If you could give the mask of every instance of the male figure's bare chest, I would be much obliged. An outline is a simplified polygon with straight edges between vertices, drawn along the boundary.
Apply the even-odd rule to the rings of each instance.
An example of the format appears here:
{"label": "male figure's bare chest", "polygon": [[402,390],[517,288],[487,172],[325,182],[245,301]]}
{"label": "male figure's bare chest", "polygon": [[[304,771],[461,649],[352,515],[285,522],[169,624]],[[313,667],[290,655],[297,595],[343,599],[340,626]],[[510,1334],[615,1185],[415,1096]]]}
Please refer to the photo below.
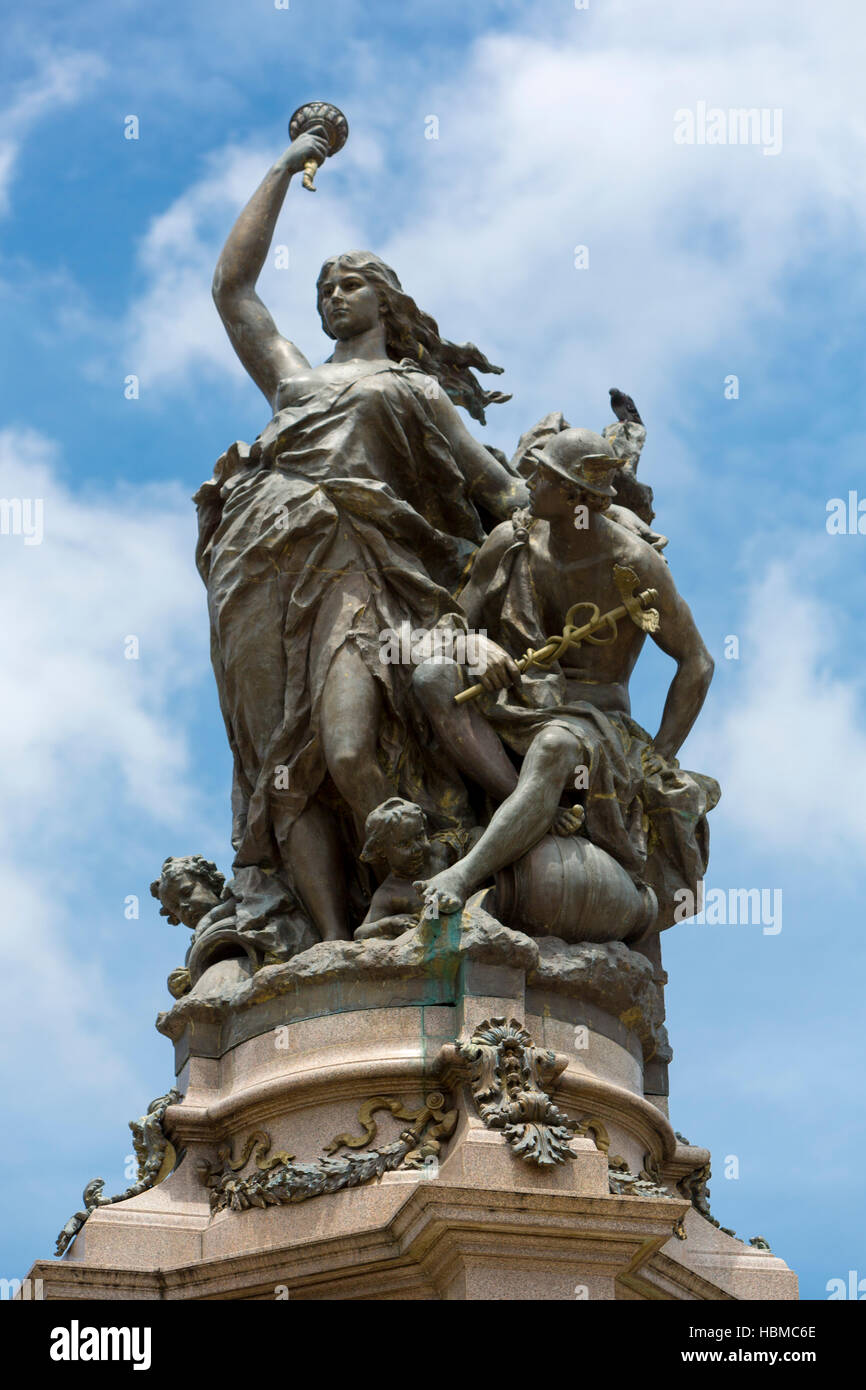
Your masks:
{"label": "male figure's bare chest", "polygon": [[[595,603],[602,613],[614,607],[620,600],[613,581],[613,562],[611,556],[599,552],[583,556],[566,556],[552,552],[548,535],[543,532],[530,538],[529,563],[530,580],[545,636],[562,630],[567,610],[577,602]],[[590,616],[588,609],[585,615],[579,615],[579,621]]]}

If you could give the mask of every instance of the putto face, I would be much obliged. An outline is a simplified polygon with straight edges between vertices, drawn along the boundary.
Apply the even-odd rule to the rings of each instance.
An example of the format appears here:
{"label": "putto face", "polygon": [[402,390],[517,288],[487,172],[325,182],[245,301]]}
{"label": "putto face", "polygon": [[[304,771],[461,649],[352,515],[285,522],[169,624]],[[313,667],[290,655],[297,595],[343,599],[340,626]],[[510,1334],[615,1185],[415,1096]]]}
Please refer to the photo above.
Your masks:
{"label": "putto face", "polygon": [[320,287],[322,314],[327,328],[338,341],[347,341],[375,327],[380,320],[381,315],[378,292],[357,270],[343,266],[338,262],[330,271]]}
{"label": "putto face", "polygon": [[217,905],[219,899],[210,886],[200,877],[189,870],[163,877],[160,887],[160,896],[164,907],[186,927],[194,929],[204,915]]}
{"label": "putto face", "polygon": [[411,878],[423,871],[426,855],[431,846],[420,817],[407,815],[401,817],[390,833],[384,849],[390,869],[400,877]]}

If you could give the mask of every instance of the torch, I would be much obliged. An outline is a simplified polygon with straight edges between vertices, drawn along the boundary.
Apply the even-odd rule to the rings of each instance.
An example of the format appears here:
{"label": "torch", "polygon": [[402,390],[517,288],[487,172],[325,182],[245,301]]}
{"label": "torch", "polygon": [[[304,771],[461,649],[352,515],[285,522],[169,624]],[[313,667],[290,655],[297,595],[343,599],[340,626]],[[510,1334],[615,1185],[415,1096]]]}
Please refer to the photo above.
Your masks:
{"label": "torch", "polygon": [[[343,147],[348,136],[349,129],[346,117],[337,107],[325,102],[311,102],[303,105],[294,112],[289,123],[289,136],[292,141],[313,128],[322,128],[329,143],[328,156],[332,156]],[[310,191],[316,191],[314,177],[319,164],[316,159],[310,159],[304,164],[303,187]]]}

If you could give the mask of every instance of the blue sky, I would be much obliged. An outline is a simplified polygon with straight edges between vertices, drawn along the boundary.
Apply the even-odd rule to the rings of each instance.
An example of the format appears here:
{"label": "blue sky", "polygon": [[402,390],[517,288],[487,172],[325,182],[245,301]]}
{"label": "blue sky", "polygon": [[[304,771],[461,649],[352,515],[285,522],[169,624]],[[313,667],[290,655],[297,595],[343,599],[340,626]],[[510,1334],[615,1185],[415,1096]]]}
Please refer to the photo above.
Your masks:
{"label": "blue sky", "polygon": [[[119,1191],[130,1143],[125,1123],[172,1083],[171,1048],[152,1028],[168,971],[182,960],[185,933],[160,919],[147,889],[166,853],[202,852],[229,868],[229,759],[209,666],[204,591],[194,569],[194,491],[231,440],[256,436],[269,409],[235,362],[209,299],[213,263],[234,215],[283,146],[290,111],[311,97],[336,101],[352,126],[347,148],[320,172],[315,199],[293,186],[275,239],[289,248],[289,270],[267,267],[260,287],[282,330],[316,362],[330,351],[315,314],[315,275],[326,255],[360,245],[381,253],[450,339],[471,339],[504,367],[513,402],[491,410],[482,438],[511,452],[520,433],[550,409],[596,429],[608,421],[607,387],[634,394],[649,429],[640,475],[652,484],[673,572],[718,663],[714,687],[681,761],[721,780],[707,886],[782,889],[783,929],[687,924],[666,934],[673,1125],[714,1152],[713,1209],[723,1224],[764,1236],[800,1275],[804,1297],[823,1298],[828,1279],[866,1272],[858,1155],[864,1142],[861,1066],[866,750],[862,656],[866,537],[826,533],[827,499],[863,494],[864,224],[862,90],[863,15],[848,4],[734,0],[722,7],[612,0],[418,5],[311,1],[115,4],[33,4],[8,20],[0,112],[0,300],[5,328],[0,396],[0,496],[44,498],[43,544],[0,535],[4,652],[0,682],[3,784],[5,1127],[2,1276],[13,1278],[44,1254],[95,1173]],[[701,103],[782,110],[782,147],[675,144],[674,113]],[[635,717],[656,728],[671,668],[653,651],[632,683]],[[123,659],[128,634],[140,638],[140,660]],[[127,374],[140,377],[140,399],[124,399]],[[122,138],[128,114],[141,121],[138,141]],[[140,896],[139,920],[123,917],[127,895]],[[725,1156],[739,1157],[739,1179],[723,1178]],[[739,637],[739,660],[724,659],[727,636]],[[576,245],[589,247],[589,268],[574,268]],[[439,139],[424,138],[429,115],[439,117]],[[729,374],[739,377],[738,399],[724,397]]]}

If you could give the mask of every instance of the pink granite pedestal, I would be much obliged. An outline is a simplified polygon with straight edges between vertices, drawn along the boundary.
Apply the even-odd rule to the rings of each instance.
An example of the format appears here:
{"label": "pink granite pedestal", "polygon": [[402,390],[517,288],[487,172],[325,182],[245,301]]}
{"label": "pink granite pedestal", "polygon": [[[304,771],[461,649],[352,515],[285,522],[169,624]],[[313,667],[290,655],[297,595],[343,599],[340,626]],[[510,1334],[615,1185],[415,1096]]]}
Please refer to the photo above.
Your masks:
{"label": "pink granite pedestal", "polygon": [[[678,1142],[668,1120],[664,1081],[665,1041],[659,965],[623,946],[585,948],[535,942],[479,913],[468,927],[412,941],[322,944],[286,965],[234,972],[222,962],[159,1023],[175,1044],[179,1101],[167,1109],[164,1128],[182,1159],[169,1177],[142,1195],[94,1210],[63,1260],[38,1260],[30,1272],[48,1299],[359,1299],[658,1300],[797,1299],[797,1278],[777,1256],[726,1235],[699,1214],[690,1197],[689,1178],[710,1161],[707,1151]],[[237,1159],[250,1135],[267,1134],[270,1154],[286,1149],[298,1163],[315,1164],[338,1134],[360,1135],[359,1111],[364,1102],[382,1096],[414,1112],[437,1087],[457,1119],[434,1161],[422,1169],[392,1170],[365,1184],[282,1205],[212,1212],[199,1165],[214,1162],[221,1147]],[[566,1063],[551,1089],[553,1102],[574,1127],[570,1160],[544,1168],[521,1159],[502,1133],[484,1125],[472,1086],[444,1063],[458,1041],[492,1018],[514,1020],[529,1033],[536,1049],[553,1051]],[[386,1110],[376,1112],[376,1146],[395,1142],[406,1122]]]}

